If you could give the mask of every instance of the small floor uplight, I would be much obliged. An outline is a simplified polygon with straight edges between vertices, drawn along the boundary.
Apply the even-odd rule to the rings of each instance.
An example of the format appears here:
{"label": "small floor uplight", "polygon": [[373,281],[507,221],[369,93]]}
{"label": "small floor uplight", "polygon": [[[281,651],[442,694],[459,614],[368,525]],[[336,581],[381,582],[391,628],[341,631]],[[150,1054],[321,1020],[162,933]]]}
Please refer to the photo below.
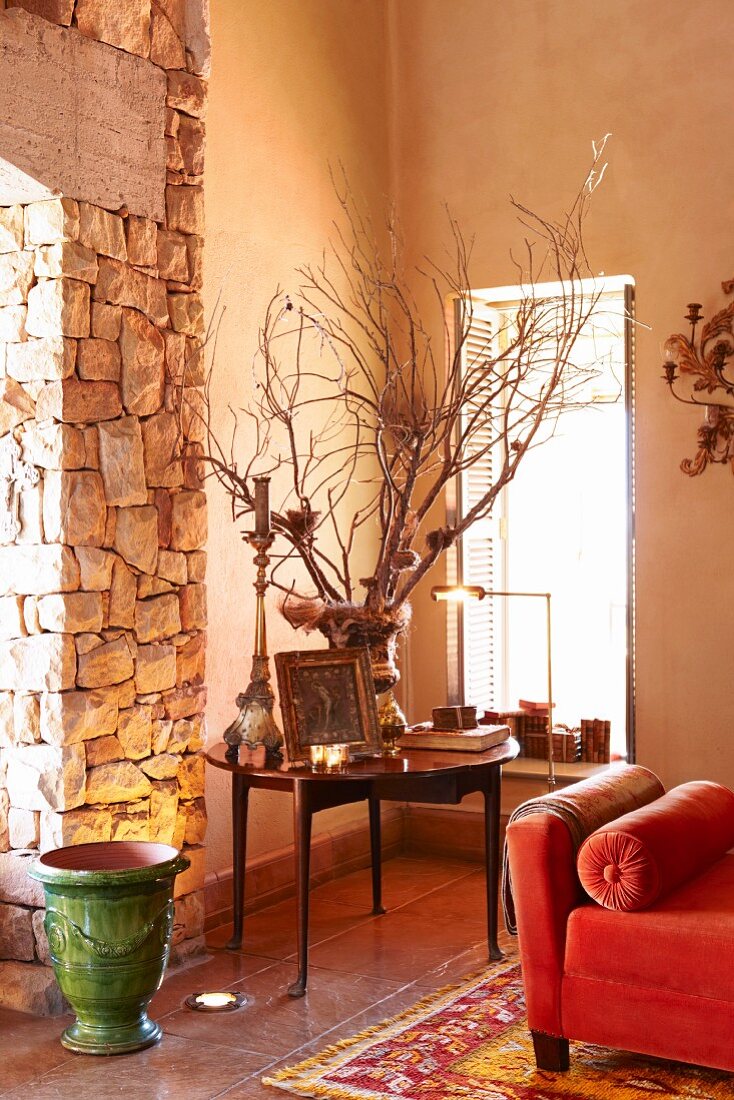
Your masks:
{"label": "small floor uplight", "polygon": [[247,1002],[246,993],[227,991],[225,992],[198,992],[187,997],[184,1002],[187,1007],[195,1011],[210,1012],[219,1012],[232,1011],[243,1007]]}

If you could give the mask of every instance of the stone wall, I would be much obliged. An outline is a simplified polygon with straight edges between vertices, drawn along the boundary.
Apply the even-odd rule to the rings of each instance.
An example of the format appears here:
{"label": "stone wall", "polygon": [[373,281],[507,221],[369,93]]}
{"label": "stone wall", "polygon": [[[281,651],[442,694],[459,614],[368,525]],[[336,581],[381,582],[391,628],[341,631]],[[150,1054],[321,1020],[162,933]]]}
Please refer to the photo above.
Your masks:
{"label": "stone wall", "polygon": [[[38,850],[95,840],[152,839],[184,848],[193,865],[177,882],[175,942],[180,955],[202,949],[205,811],[203,746],[206,504],[196,458],[201,436],[195,412],[197,388],[203,383],[201,277],[206,49],[203,0],[21,0],[0,13],[0,67],[7,42],[21,43],[23,81],[32,79],[32,43],[42,41],[41,61],[52,66],[54,52],[80,60],[93,47],[95,74],[133,54],[143,84],[150,158],[131,157],[124,133],[117,136],[113,199],[108,180],[95,181],[80,112],[66,142],[76,151],[77,175],[39,201],[8,203],[18,195],[13,163],[45,187],[54,179],[55,143],[46,145],[49,173],[42,172],[40,138],[17,144],[0,140],[0,329],[0,1004],[40,1013],[60,1008],[43,931],[42,893],[25,872]],[[156,168],[155,145],[161,148],[160,172]],[[132,201],[125,203],[126,177]]]}

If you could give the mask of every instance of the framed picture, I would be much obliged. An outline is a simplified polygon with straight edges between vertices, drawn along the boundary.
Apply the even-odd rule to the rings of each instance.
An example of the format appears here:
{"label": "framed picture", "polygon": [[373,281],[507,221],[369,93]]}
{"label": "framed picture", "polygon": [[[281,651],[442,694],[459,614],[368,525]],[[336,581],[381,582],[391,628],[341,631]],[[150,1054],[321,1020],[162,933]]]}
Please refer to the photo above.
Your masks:
{"label": "framed picture", "polygon": [[352,752],[380,754],[381,746],[375,693],[368,648],[364,646],[341,650],[314,650],[276,653],[274,657],[288,758],[292,761],[308,758],[311,745],[349,744]]}

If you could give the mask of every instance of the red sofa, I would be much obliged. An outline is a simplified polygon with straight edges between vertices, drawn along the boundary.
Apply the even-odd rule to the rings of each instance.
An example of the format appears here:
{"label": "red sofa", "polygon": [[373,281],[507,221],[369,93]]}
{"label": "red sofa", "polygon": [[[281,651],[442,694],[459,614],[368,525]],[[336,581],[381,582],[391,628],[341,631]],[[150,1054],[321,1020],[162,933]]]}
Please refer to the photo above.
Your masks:
{"label": "red sofa", "polygon": [[[507,844],[529,1021],[539,1068],[561,1070],[569,1067],[569,1039],[734,1071],[734,855],[726,853],[734,844],[734,794],[714,783],[688,783],[665,795],[657,778],[645,769],[626,766],[536,800],[507,825]],[[593,826],[586,841],[574,811],[592,807]],[[583,889],[579,873],[603,905]]]}

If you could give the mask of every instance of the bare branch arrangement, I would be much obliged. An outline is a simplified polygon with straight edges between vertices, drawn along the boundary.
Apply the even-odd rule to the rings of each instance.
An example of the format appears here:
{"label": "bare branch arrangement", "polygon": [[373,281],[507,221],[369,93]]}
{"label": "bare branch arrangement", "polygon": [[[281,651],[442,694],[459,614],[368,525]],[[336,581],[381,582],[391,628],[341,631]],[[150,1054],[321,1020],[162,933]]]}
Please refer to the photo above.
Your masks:
{"label": "bare branch arrangement", "polygon": [[[471,248],[455,220],[449,218],[453,254],[445,266],[426,260],[421,270],[404,271],[400,230],[392,217],[379,234],[361,211],[344,179],[336,187],[342,218],[333,243],[317,264],[299,269],[299,294],[275,293],[266,310],[252,372],[252,405],[232,412],[232,438],[226,445],[213,428],[210,374],[204,393],[204,463],[230,496],[235,521],[254,509],[254,475],[270,475],[283,500],[272,510],[272,527],[282,550],[273,560],[271,583],[283,592],[282,611],[293,625],[327,630],[348,611],[350,624],[367,618],[401,628],[407,623],[411,593],[440,557],[472,524],[489,515],[500,492],[512,480],[524,455],[552,434],[562,413],[581,404],[589,370],[573,364],[573,348],[599,297],[581,291],[580,281],[592,275],[584,248],[583,227],[592,195],[602,178],[605,139],[595,148],[591,168],[569,209],[558,221],[544,218],[512,199],[525,235],[523,259],[515,261],[522,301],[499,338],[469,356],[466,347],[473,317],[469,270]],[[438,506],[448,485],[491,453],[495,473],[492,484],[453,526],[441,521]],[[410,287],[426,280],[444,324],[445,343],[438,349]],[[555,281],[561,289],[550,298],[535,291],[540,281]],[[454,310],[445,308],[448,296],[458,304],[459,322],[454,332]],[[238,458],[245,439],[246,459]]]}

